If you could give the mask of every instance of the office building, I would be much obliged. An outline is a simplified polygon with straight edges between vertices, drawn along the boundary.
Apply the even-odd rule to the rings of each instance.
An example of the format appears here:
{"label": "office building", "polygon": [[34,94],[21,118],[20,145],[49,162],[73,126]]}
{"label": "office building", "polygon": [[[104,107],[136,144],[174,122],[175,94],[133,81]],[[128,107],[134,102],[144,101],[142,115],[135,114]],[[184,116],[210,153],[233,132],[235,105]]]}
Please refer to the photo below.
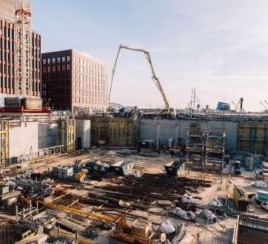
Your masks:
{"label": "office building", "polygon": [[107,71],[107,67],[104,62],[76,50],[66,50],[62,51],[51,52],[42,54],[42,95],[43,101],[45,101],[53,108],[57,110],[70,110],[81,113],[88,113],[105,112],[108,106],[108,94]]}
{"label": "office building", "polygon": [[0,0],[0,106],[3,106],[4,97],[12,96],[35,97],[40,97],[41,81],[41,36],[31,30],[31,10],[29,1],[15,0],[5,1],[7,0]]}

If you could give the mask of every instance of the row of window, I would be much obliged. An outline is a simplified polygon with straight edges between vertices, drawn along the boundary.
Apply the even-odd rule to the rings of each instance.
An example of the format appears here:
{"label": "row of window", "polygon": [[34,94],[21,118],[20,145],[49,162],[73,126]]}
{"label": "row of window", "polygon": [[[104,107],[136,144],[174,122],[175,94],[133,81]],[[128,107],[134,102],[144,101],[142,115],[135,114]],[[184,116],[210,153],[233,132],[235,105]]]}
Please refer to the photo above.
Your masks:
{"label": "row of window", "polygon": [[3,36],[6,36],[12,39],[14,39],[14,29],[11,29],[6,27],[2,27],[2,30]]}
{"label": "row of window", "polygon": [[60,65],[55,65],[44,67],[42,69],[43,73],[47,73],[51,72],[62,71],[70,70],[71,69],[71,65],[69,64],[65,65],[67,64],[64,64]]}
{"label": "row of window", "polygon": [[60,56],[60,57],[44,58],[43,59],[43,65],[49,64],[62,63],[69,62],[71,61],[71,57],[69,56]]}
{"label": "row of window", "polygon": [[104,105],[106,101],[105,99],[99,99],[84,97],[75,97],[74,100],[75,103],[81,103],[88,104],[91,105],[89,104],[97,105],[95,104],[100,104]]}
{"label": "row of window", "polygon": [[76,67],[84,68],[86,69],[90,68],[96,70],[105,72],[104,71],[104,65],[96,62],[96,61],[92,59],[93,60],[83,58],[75,57],[73,57],[74,65],[75,63]]}
{"label": "row of window", "polygon": [[76,89],[75,91],[75,95],[78,96],[86,96],[99,97],[103,97],[106,92],[104,91],[90,90]]}

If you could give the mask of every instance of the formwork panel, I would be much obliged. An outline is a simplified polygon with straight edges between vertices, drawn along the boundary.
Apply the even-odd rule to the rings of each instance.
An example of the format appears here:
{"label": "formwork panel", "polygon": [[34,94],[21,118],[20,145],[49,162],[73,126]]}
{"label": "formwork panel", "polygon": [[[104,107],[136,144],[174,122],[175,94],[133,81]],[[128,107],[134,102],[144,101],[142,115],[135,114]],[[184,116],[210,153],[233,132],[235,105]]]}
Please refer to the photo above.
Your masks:
{"label": "formwork panel", "polygon": [[92,118],[92,125],[91,129],[92,135],[92,145],[98,145],[102,143],[107,145],[114,146],[134,146],[137,144],[138,130],[138,124],[137,120],[134,120],[130,118],[116,118],[100,117]]}
{"label": "formwork panel", "polygon": [[246,151],[252,153],[263,154],[267,154],[267,128],[267,123],[249,122],[244,122],[246,123],[241,123],[239,124],[238,133],[238,150],[242,151]]}

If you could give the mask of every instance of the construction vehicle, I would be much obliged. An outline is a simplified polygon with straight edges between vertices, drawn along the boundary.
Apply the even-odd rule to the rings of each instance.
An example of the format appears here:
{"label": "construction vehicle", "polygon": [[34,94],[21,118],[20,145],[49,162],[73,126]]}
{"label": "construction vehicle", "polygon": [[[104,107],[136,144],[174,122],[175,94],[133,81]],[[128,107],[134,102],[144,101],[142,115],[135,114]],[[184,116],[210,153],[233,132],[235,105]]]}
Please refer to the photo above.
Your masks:
{"label": "construction vehicle", "polygon": [[185,167],[185,162],[178,160],[174,160],[176,161],[172,161],[164,165],[165,170],[167,175],[172,176],[181,176],[184,171]]}
{"label": "construction vehicle", "polygon": [[111,81],[109,95],[109,100],[110,102],[111,91],[113,83],[114,76],[116,68],[117,63],[121,49],[124,49],[137,52],[143,52],[146,58],[149,63],[151,70],[152,74],[152,78],[154,82],[161,94],[165,105],[164,104],[164,108],[161,112],[161,114],[173,115],[174,113],[174,109],[170,108],[170,106],[167,98],[160,81],[158,77],[156,76],[154,68],[152,63],[151,56],[149,52],[143,49],[138,48],[134,48],[126,46],[121,44],[119,47],[115,61],[112,71]]}
{"label": "construction vehicle", "polygon": [[240,161],[236,160],[238,161],[234,161],[233,166],[233,174],[236,175],[241,175]]}
{"label": "construction vehicle", "polygon": [[233,188],[233,198],[237,208],[240,211],[247,211],[249,204],[248,196],[247,195],[244,189],[245,188],[240,187],[236,185],[234,185]]}

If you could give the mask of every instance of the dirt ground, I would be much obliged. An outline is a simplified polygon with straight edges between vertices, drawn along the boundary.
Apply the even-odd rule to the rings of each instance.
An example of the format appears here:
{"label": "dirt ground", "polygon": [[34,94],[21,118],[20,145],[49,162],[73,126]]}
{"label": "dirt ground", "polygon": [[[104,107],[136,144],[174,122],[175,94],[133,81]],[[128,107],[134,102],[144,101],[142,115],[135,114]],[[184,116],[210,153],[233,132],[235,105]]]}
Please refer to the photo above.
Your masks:
{"label": "dirt ground", "polygon": [[[109,158],[115,161],[123,160],[126,159],[135,161],[136,163],[134,171],[145,173],[156,174],[162,173],[165,174],[164,165],[165,164],[173,160],[170,155],[160,155],[156,157],[147,157],[135,155],[118,155],[113,153],[109,155],[104,151],[94,152],[94,153],[79,155],[56,157],[49,158],[31,165],[31,167],[34,171],[40,173],[46,171],[51,170],[53,166],[62,165],[72,165],[77,160],[89,158]],[[225,198],[232,196],[232,189],[233,184],[244,187],[245,191],[256,193],[257,188],[251,185],[252,181],[254,181],[254,173],[243,172],[242,176],[236,177],[229,177],[229,175],[207,174],[186,170],[183,176],[195,179],[200,179],[201,177],[212,182],[211,187],[199,188],[197,193],[193,194],[193,197],[198,196],[201,200],[203,204],[209,204],[214,197]],[[221,220],[217,223],[212,225],[205,225],[176,219],[172,219],[173,224],[179,223],[183,221],[185,223],[187,230],[187,235],[184,243],[231,243],[234,228],[236,221],[236,217],[228,217],[227,219]],[[83,196],[87,195],[88,190],[94,188],[94,184],[101,186],[102,182],[92,182],[85,184],[84,189],[77,190],[76,188],[72,189],[69,189],[70,193],[75,194],[79,194]],[[250,212],[263,217],[268,217],[268,214],[255,205],[250,203]],[[158,222],[164,219],[157,216],[149,216],[156,219],[153,219]]]}

